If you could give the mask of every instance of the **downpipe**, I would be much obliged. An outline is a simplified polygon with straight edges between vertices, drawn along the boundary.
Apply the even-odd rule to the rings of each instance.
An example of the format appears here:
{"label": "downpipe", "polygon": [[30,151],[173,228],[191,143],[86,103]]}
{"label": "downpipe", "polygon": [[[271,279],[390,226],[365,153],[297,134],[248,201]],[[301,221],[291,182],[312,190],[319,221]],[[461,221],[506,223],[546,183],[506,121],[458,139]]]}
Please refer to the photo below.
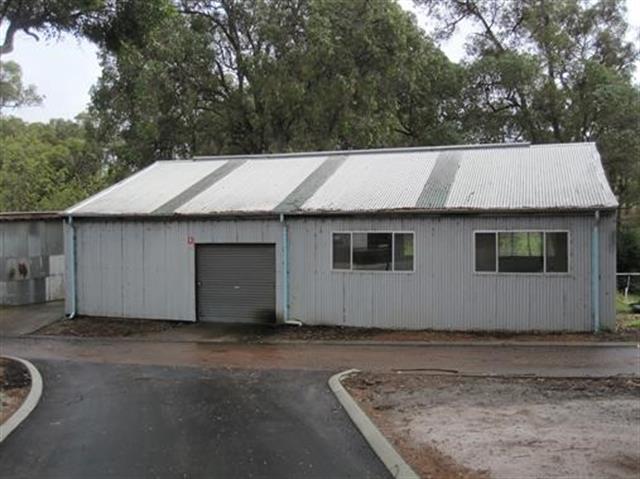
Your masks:
{"label": "downpipe", "polygon": [[594,224],[592,232],[591,285],[591,302],[593,326],[594,333],[598,333],[600,330],[600,257],[599,232],[600,212],[596,210]]}
{"label": "downpipe", "polygon": [[283,287],[282,285],[283,297],[283,323],[288,325],[303,326],[301,321],[289,318],[289,264],[288,257],[289,259],[288,226],[286,225],[284,214],[280,214],[280,221],[282,225],[282,279]]}
{"label": "downpipe", "polygon": [[70,266],[69,271],[69,279],[68,283],[70,290],[68,294],[70,301],[70,311],[66,316],[67,319],[74,319],[76,316],[76,239],[75,228],[73,222],[73,218],[70,214],[66,220],[70,230],[69,234],[70,236],[69,245],[69,256],[68,263]]}

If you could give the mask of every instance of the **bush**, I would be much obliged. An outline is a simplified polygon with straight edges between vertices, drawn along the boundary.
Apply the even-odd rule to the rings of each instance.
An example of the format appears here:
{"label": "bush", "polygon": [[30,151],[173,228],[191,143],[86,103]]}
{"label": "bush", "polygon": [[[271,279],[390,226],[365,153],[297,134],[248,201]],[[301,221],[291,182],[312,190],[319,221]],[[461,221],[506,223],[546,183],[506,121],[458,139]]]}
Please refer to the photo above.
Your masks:
{"label": "bush", "polygon": [[[617,272],[640,272],[640,227],[622,226],[618,232],[617,239]],[[640,292],[640,277],[632,277],[630,290],[634,292]],[[623,287],[620,282],[626,282],[626,277],[618,277],[618,287]]]}

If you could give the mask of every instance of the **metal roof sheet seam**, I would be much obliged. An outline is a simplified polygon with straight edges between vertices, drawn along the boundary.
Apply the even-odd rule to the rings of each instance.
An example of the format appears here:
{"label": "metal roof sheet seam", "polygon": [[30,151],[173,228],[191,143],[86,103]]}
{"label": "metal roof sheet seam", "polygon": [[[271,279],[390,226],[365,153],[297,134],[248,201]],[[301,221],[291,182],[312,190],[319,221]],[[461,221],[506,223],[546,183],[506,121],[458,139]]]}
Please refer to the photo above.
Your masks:
{"label": "metal roof sheet seam", "polygon": [[175,160],[157,162],[126,179],[67,210],[66,214],[106,216],[206,215],[287,213],[294,214],[431,211],[436,212],[486,211],[575,210],[616,208],[618,204],[608,183],[594,143],[535,145],[515,143],[495,145],[463,145],[448,147],[429,147],[269,155],[248,155],[209,157],[195,161]]}

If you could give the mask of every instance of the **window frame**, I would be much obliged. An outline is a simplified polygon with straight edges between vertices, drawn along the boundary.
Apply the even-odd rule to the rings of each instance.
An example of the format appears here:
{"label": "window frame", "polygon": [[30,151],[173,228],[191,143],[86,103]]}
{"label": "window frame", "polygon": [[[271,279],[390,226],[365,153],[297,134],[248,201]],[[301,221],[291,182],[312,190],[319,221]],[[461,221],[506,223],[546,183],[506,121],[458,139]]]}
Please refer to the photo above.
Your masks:
{"label": "window frame", "polygon": [[[473,230],[472,240],[473,273],[477,275],[534,276],[570,276],[572,268],[571,239],[571,231],[564,229],[497,229],[495,230]],[[542,233],[543,272],[503,272],[499,271],[499,246],[498,235],[501,233]],[[547,233],[565,233],[567,236],[567,272],[547,272],[547,255],[546,253]],[[476,269],[477,265],[476,260],[476,234],[489,233],[495,234],[495,271],[479,271]]]}
{"label": "window frame", "polygon": [[[416,235],[414,231],[406,230],[332,230],[330,233],[330,248],[329,263],[331,272],[342,273],[371,274],[414,274],[416,270],[416,259],[417,255],[416,240]],[[392,270],[376,270],[354,269],[353,258],[353,234],[375,234],[377,233],[384,234],[391,234],[391,260]],[[412,235],[413,245],[413,262],[411,270],[395,270],[395,234],[408,234]],[[350,234],[350,269],[335,269],[333,266],[333,238],[334,234]]]}

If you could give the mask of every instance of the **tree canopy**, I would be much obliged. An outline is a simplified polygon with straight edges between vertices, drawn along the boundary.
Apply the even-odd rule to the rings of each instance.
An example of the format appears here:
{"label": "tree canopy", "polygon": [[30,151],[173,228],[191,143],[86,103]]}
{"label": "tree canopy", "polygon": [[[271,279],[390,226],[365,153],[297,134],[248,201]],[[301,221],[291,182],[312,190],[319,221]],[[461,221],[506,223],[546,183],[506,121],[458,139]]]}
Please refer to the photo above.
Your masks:
{"label": "tree canopy", "polygon": [[127,163],[137,167],[155,159],[199,153],[253,153],[297,150],[454,143],[462,140],[455,99],[461,88],[462,73],[415,24],[414,18],[390,0],[294,0],[286,2],[253,0],[211,2],[184,1],[150,29],[145,46],[129,45],[116,52],[103,52],[103,74],[95,90],[92,108],[105,139],[127,139],[114,148]]}
{"label": "tree canopy", "polygon": [[4,62],[0,61],[0,113],[3,109],[37,105],[42,104],[42,97],[37,94],[36,87],[33,85],[24,86],[22,80],[22,71],[20,65],[12,61]]}
{"label": "tree canopy", "polygon": [[100,147],[88,141],[83,119],[79,121],[51,120],[48,124],[36,123],[26,123],[16,118],[0,118],[0,207],[0,211],[45,210],[57,210],[73,204],[99,189],[108,185],[110,179],[103,169]]}
{"label": "tree canopy", "polygon": [[[53,124],[34,126],[3,120],[3,128],[16,138],[3,140],[11,153],[2,159],[2,184],[15,189],[5,197],[19,198],[21,176],[11,173],[15,168],[28,168],[39,157],[52,180],[67,179],[84,193],[159,159],[204,154],[249,153],[511,141],[552,142],[597,141],[610,181],[624,208],[629,209],[640,204],[640,89],[632,81],[639,50],[627,39],[624,0],[416,0],[437,24],[437,39],[453,34],[465,21],[476,29],[468,37],[467,56],[459,63],[450,62],[431,37],[419,28],[413,16],[391,0],[0,0],[0,21],[4,28],[3,49],[11,49],[15,32],[46,36],[66,32],[86,37],[99,45],[102,74],[94,88],[88,112],[76,123],[64,123],[69,134],[55,149],[72,140],[81,142],[84,157],[72,148],[55,157],[44,154]],[[40,195],[2,204],[3,208],[65,207],[72,198],[56,191],[56,201],[46,198],[54,189],[42,187]],[[0,81],[0,93],[13,101],[37,101],[10,68]],[[44,149],[28,158],[24,152],[39,145]],[[26,144],[21,158],[19,142]]]}
{"label": "tree canopy", "polygon": [[589,2],[581,0],[522,0],[515,2],[508,0],[417,0],[437,21],[437,35],[447,38],[465,21],[476,28],[467,40],[467,55],[463,63],[467,75],[464,88],[465,112],[464,130],[476,141],[502,141],[523,140],[535,143],[587,141],[596,141],[611,183],[623,207],[637,205],[640,200],[640,89],[631,81],[639,53],[634,43],[627,40],[626,4],[621,0],[601,0]]}

